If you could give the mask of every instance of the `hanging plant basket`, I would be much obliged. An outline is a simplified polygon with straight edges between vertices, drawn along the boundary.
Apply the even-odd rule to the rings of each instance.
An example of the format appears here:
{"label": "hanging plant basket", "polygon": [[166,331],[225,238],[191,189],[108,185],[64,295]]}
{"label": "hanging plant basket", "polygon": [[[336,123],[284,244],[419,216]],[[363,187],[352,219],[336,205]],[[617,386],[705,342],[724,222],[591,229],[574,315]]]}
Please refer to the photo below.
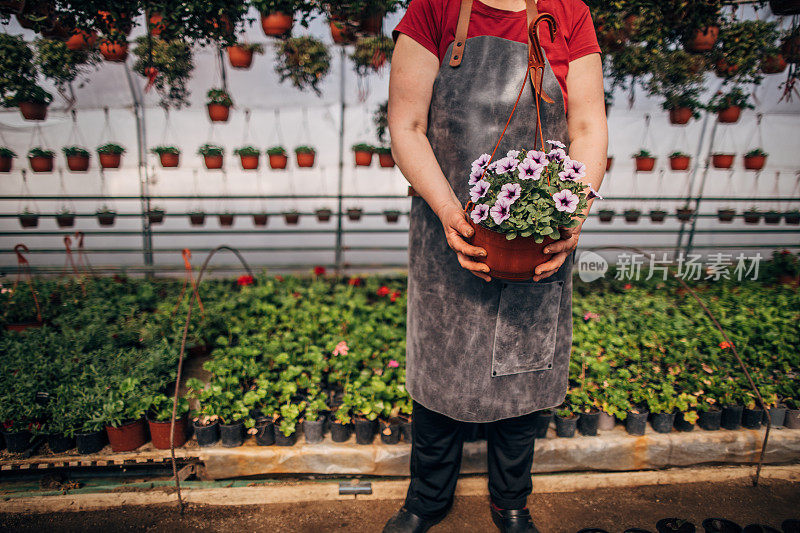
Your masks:
{"label": "hanging plant basket", "polygon": [[148,25],[150,32],[152,36],[159,37],[167,28],[162,13],[155,12],[150,14],[148,18]]}
{"label": "hanging plant basket", "polygon": [[737,106],[731,106],[718,111],[718,121],[721,123],[735,123],[739,120],[741,113],[741,107]]}
{"label": "hanging plant basket", "polygon": [[770,10],[776,15],[793,15],[800,14],[800,0],[769,0]]}
{"label": "hanging plant basket", "polygon": [[613,166],[614,156],[607,156],[606,171],[607,172],[609,172]]}
{"label": "hanging plant basket", "polygon": [[319,222],[328,222],[331,218],[332,214],[332,210],[327,208],[316,209],[316,217]]}
{"label": "hanging plant basket", "polygon": [[45,102],[22,101],[17,104],[21,114],[25,120],[36,121],[42,121],[46,119],[49,104]]}
{"label": "hanging plant basket", "polygon": [[636,172],[649,172],[653,171],[656,162],[656,158],[649,156],[635,156]]}
{"label": "hanging plant basket", "polygon": [[337,44],[342,44],[342,45],[355,43],[356,38],[355,25],[349,21],[332,18],[329,21],[329,25],[333,41]]}
{"label": "hanging plant basket", "polygon": [[154,225],[163,223],[165,212],[163,209],[155,208],[146,213],[149,224]]}
{"label": "hanging plant basket", "polygon": [[193,226],[200,226],[204,225],[206,216],[204,212],[197,211],[199,212],[193,212],[189,214],[190,224]]}
{"label": "hanging plant basket", "polygon": [[697,53],[707,52],[712,50],[718,39],[720,31],[720,27],[716,25],[710,25],[708,27],[696,30],[687,43],[687,47],[689,51]]}
{"label": "hanging plant basket", "polygon": [[175,168],[179,166],[180,160],[180,151],[177,147],[171,146],[157,146],[152,149],[151,152],[159,156],[160,165],[164,168]]}
{"label": "hanging plant basket", "polygon": [[781,51],[784,58],[788,63],[796,64],[800,63],[800,31],[795,31],[795,33],[785,38],[781,44]]}
{"label": "hanging plant basket", "polygon": [[263,48],[261,45],[253,44],[236,44],[226,48],[229,60],[233,68],[246,70],[251,68],[253,62],[254,54],[263,52]]}
{"label": "hanging plant basket", "polygon": [[655,223],[662,223],[666,219],[667,213],[665,210],[658,209],[650,210],[649,216],[651,221]]}
{"label": "hanging plant basket", "polygon": [[759,171],[763,169],[766,163],[767,155],[762,153],[748,153],[743,157],[744,164],[744,169],[749,170]]}
{"label": "hanging plant basket", "polygon": [[231,213],[224,213],[218,215],[219,225],[225,227],[229,227],[233,225],[235,215]]}
{"label": "hanging plant basket", "polygon": [[678,107],[669,110],[669,120],[671,124],[676,125],[685,125],[693,118],[695,111],[688,107]]}
{"label": "hanging plant basket", "polygon": [[694,208],[676,208],[676,213],[678,220],[682,222],[689,222],[694,214]]}
{"label": "hanging plant basket", "polygon": [[70,171],[75,172],[85,172],[88,170],[90,163],[90,157],[87,151],[86,155],[80,154],[66,155],[67,165]]}
{"label": "hanging plant basket", "polygon": [[13,160],[17,154],[10,149],[5,147],[0,147],[0,172],[7,173],[11,171],[13,166]]}
{"label": "hanging plant basket", "polygon": [[689,155],[683,154],[674,154],[669,157],[670,162],[670,166],[671,170],[676,171],[687,171],[689,168],[691,159]]}
{"label": "hanging plant basket", "polygon": [[267,150],[267,155],[268,153],[270,167],[274,170],[282,170],[286,169],[287,164],[288,160],[285,149],[281,147],[273,147]]}
{"label": "hanging plant basket", "polygon": [[58,227],[61,228],[69,228],[74,226],[75,220],[75,214],[71,212],[63,212],[56,215],[55,219]]}
{"label": "hanging plant basket", "polygon": [[371,166],[374,152],[374,148],[367,144],[361,143],[353,146],[352,151],[353,149],[355,164],[356,166],[367,167]]}
{"label": "hanging plant basket", "polygon": [[306,146],[302,146],[295,149],[296,160],[298,167],[305,168],[309,168],[314,166],[315,162],[315,151],[313,148]]}
{"label": "hanging plant basket", "polygon": [[376,36],[381,34],[383,25],[384,13],[380,12],[375,12],[377,13],[370,14],[364,17],[359,20],[359,29],[361,34],[372,36]]}
{"label": "hanging plant basket", "polygon": [[782,217],[782,213],[775,211],[771,210],[764,213],[764,220],[765,224],[774,225],[779,224]]}
{"label": "hanging plant basket", "polygon": [[718,210],[718,221],[725,223],[729,223],[733,221],[737,212],[733,209],[727,208],[723,208]]}
{"label": "hanging plant basket", "polygon": [[106,39],[102,39],[99,46],[99,50],[104,59],[109,62],[124,62],[128,56],[129,47],[127,43],[122,43],[116,42]]}
{"label": "hanging plant basket", "polygon": [[599,219],[601,223],[610,223],[613,219],[615,213],[613,210],[603,209],[598,212]]}
{"label": "hanging plant basket", "polygon": [[97,211],[96,215],[100,226],[113,226],[115,221],[116,213],[111,210],[105,209]]}
{"label": "hanging plant basket", "polygon": [[387,210],[383,212],[387,222],[388,223],[397,223],[401,214],[402,213],[398,210]]}
{"label": "hanging plant basket", "polygon": [[256,214],[253,214],[253,225],[258,226],[262,227],[267,225],[268,221],[268,214],[264,213],[260,213]]}
{"label": "hanging plant basket", "polygon": [[363,208],[347,208],[347,216],[350,221],[359,221],[363,214]]}
{"label": "hanging plant basket", "polygon": [[278,37],[286,35],[291,31],[293,24],[293,15],[279,12],[264,14],[261,15],[261,24],[264,35],[272,37]]}
{"label": "hanging plant basket", "polygon": [[297,225],[299,222],[300,214],[296,211],[291,211],[289,212],[285,212],[284,215],[285,223],[288,225]]}
{"label": "hanging plant basket", "polygon": [[725,58],[718,60],[715,64],[714,69],[717,76],[723,79],[731,78],[739,71],[740,67],[738,64],[733,64],[724,59]]}
{"label": "hanging plant basket", "polygon": [[259,166],[260,158],[260,154],[251,154],[247,155],[243,154],[240,154],[240,158],[241,166],[243,170],[257,170]]}
{"label": "hanging plant basket", "polygon": [[791,211],[784,212],[784,219],[786,224],[791,225],[800,225],[800,210],[795,210]]}
{"label": "hanging plant basket", "polygon": [[757,224],[760,220],[761,216],[761,212],[757,210],[751,209],[743,213],[743,217],[746,224]]}
{"label": "hanging plant basket", "polygon": [[641,211],[637,209],[628,209],[623,212],[624,218],[627,223],[637,223],[641,215]]}
{"label": "hanging plant basket", "polygon": [[39,214],[26,212],[18,215],[19,222],[22,228],[34,228],[38,226]]}
{"label": "hanging plant basket", "polygon": [[208,103],[207,106],[208,116],[212,122],[226,122],[229,120],[230,110],[230,106],[221,104],[213,103]]}
{"label": "hanging plant basket", "polygon": [[107,143],[97,148],[100,166],[104,169],[116,169],[120,167],[122,154],[126,151],[123,147],[114,143]]}
{"label": "hanging plant basket", "polygon": [[54,161],[54,155],[52,151],[39,149],[40,148],[34,148],[29,153],[28,157],[31,170],[36,173],[44,173],[53,171]]}
{"label": "hanging plant basket", "polygon": [[205,167],[210,170],[216,170],[222,168],[224,161],[224,148],[221,146],[209,144],[208,143],[201,146],[198,151],[199,155],[203,156]]}
{"label": "hanging plant basket", "polygon": [[735,158],[735,154],[727,153],[716,153],[712,155],[712,164],[714,168],[721,169],[730,169],[732,166]]}
{"label": "hanging plant basket", "polygon": [[763,74],[775,74],[782,73],[786,69],[788,65],[782,54],[778,53],[773,55],[763,57],[760,64],[760,69]]}

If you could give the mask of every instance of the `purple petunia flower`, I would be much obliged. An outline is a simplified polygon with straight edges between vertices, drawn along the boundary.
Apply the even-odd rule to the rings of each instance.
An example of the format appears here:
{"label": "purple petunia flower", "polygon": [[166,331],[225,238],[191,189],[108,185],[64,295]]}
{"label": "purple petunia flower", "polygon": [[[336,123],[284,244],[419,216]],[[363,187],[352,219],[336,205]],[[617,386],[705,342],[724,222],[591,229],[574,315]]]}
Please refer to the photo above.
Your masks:
{"label": "purple petunia flower", "polygon": [[510,172],[516,169],[519,163],[517,159],[509,157],[498,160],[496,170],[497,174],[503,174],[507,172]]}
{"label": "purple petunia flower", "polygon": [[547,158],[548,162],[555,162],[559,163],[563,162],[567,160],[567,155],[565,151],[561,148],[556,148],[547,153]]}
{"label": "purple petunia flower", "polygon": [[574,169],[570,168],[566,168],[558,173],[559,177],[563,180],[568,181],[576,181],[580,176],[576,173]]}
{"label": "purple petunia flower", "polygon": [[519,157],[520,153],[520,151],[518,150],[509,150],[507,153],[507,157],[516,159]]}
{"label": "purple petunia flower", "polygon": [[548,165],[548,160],[545,152],[534,150],[531,151],[527,152],[526,157],[527,160],[530,160],[540,165]]}
{"label": "purple petunia flower", "polygon": [[582,162],[572,159],[567,159],[564,165],[564,169],[571,169],[579,177],[577,178],[582,178],[586,176],[586,166]]}
{"label": "purple petunia flower", "polygon": [[484,180],[479,180],[470,190],[470,197],[473,202],[477,202],[481,198],[485,196],[488,191],[490,187],[490,183]]}
{"label": "purple petunia flower", "polygon": [[520,184],[516,183],[509,183],[502,186],[501,191],[498,195],[498,200],[504,200],[509,206],[513,204],[516,200],[520,198],[521,194],[521,188]]}
{"label": "purple petunia flower", "polygon": [[589,186],[589,193],[587,194],[587,198],[590,199],[596,198],[602,200],[603,198],[593,187]]}
{"label": "purple petunia flower", "polygon": [[469,181],[469,185],[472,186],[476,184],[483,176],[485,172],[483,168],[473,168],[473,169],[470,175]]}
{"label": "purple petunia flower", "polygon": [[476,204],[470,215],[473,222],[477,224],[485,220],[488,218],[490,209],[488,205],[484,204]]}
{"label": "purple petunia flower", "polygon": [[547,140],[546,142],[551,145],[562,149],[565,148],[565,145],[559,141],[555,140]]}
{"label": "purple petunia flower", "polygon": [[519,178],[522,180],[528,179],[539,180],[544,169],[545,165],[537,163],[535,161],[526,158],[517,168],[519,171]]}
{"label": "purple petunia flower", "polygon": [[483,168],[488,164],[491,159],[491,155],[484,153],[474,161],[473,160],[472,167],[473,169],[478,168]]}
{"label": "purple petunia flower", "polygon": [[553,199],[555,202],[557,210],[562,212],[573,213],[577,207],[579,200],[579,196],[566,189],[564,189],[553,195]]}
{"label": "purple petunia flower", "polygon": [[490,214],[495,223],[499,225],[510,217],[510,205],[503,200],[502,199],[498,199],[494,206],[490,210]]}

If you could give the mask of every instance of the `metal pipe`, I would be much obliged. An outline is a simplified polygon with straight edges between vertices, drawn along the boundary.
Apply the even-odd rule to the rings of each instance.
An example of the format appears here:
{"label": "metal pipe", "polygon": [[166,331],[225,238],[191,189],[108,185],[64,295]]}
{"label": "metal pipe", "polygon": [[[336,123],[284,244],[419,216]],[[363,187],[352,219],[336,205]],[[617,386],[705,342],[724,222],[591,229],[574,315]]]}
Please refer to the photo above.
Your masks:
{"label": "metal pipe", "polygon": [[[700,206],[707,179],[710,164],[709,159],[714,147],[718,125],[718,121],[715,121],[710,137],[709,146],[705,161],[705,164],[695,203],[694,211],[695,215],[692,217],[691,224],[686,246],[685,253],[687,256],[691,251],[696,229],[697,219],[696,215],[699,211]],[[689,193],[691,196],[691,189]]]}
{"label": "metal pipe", "polygon": [[340,276],[343,260],[342,244],[343,238],[343,192],[344,170],[344,147],[345,125],[346,102],[345,87],[345,73],[346,61],[345,46],[340,46],[340,124],[339,133],[337,191],[337,223],[335,256],[336,274]]}
{"label": "metal pipe", "polygon": [[[709,117],[709,113],[706,109],[704,117],[703,123],[697,149],[695,156],[695,161],[702,161],[701,156],[708,124]],[[698,166],[694,165],[692,168],[687,189],[687,197],[685,201],[684,207],[688,207],[692,199],[694,181]],[[675,253],[677,253],[682,245],[683,239],[685,222],[682,221],[676,245]],[[708,168],[708,162],[706,159],[706,173]],[[716,123],[715,121],[714,132],[716,129]]]}

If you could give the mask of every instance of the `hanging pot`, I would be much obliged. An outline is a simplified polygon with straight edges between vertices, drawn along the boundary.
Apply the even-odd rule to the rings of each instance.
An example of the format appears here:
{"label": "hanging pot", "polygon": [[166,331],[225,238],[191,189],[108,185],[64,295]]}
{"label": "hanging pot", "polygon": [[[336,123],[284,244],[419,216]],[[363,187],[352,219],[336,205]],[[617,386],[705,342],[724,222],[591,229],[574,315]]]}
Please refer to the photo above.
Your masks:
{"label": "hanging pot", "polygon": [[199,424],[195,421],[193,421],[193,428],[195,437],[199,446],[202,447],[207,447],[215,445],[220,440],[220,425],[218,421],[215,421],[211,424],[206,426]]}
{"label": "hanging pot", "polygon": [[607,172],[609,172],[611,169],[613,164],[614,158],[614,156],[607,156],[606,171]]}
{"label": "hanging pot", "polygon": [[204,164],[207,169],[212,170],[221,169],[223,165],[224,159],[223,154],[213,154],[211,155],[204,155]]}
{"label": "hanging pot", "polygon": [[330,18],[329,25],[333,41],[337,44],[352,44],[355,40],[355,35],[349,22],[334,18]]}
{"label": "hanging pot", "polygon": [[226,47],[229,60],[233,68],[240,69],[249,69],[252,65],[254,54],[253,50],[236,45]]}
{"label": "hanging pot", "polygon": [[750,224],[756,224],[760,221],[761,215],[760,211],[750,210],[749,211],[745,211],[743,215],[745,223]]}
{"label": "hanging pot", "polygon": [[89,169],[90,159],[88,155],[67,155],[66,158],[68,167],[70,171],[75,172],[85,172]]}
{"label": "hanging pot", "polygon": [[795,64],[800,63],[800,35],[788,36],[782,41],[781,50],[783,56],[787,62]]}
{"label": "hanging pot", "polygon": [[754,170],[758,171],[763,169],[765,165],[767,156],[761,155],[751,155],[744,157],[744,168],[748,170]]}
{"label": "hanging pot", "polygon": [[676,208],[676,213],[678,220],[682,222],[686,222],[690,221],[694,213],[694,208]]}
{"label": "hanging pot", "polygon": [[107,62],[123,62],[127,59],[128,53],[128,43],[119,43],[104,39],[100,41],[99,49],[101,54]]}
{"label": "hanging pot", "polygon": [[718,209],[718,219],[720,222],[729,223],[733,221],[735,217],[736,211],[733,209]]}
{"label": "hanging pot", "polygon": [[120,167],[121,163],[121,154],[105,153],[99,153],[99,160],[101,168],[106,169],[116,169]]}
{"label": "hanging pot", "polygon": [[268,215],[265,213],[262,213],[258,214],[253,214],[253,224],[256,226],[266,226],[268,222]]}
{"label": "hanging pot", "polygon": [[688,156],[674,156],[669,158],[670,160],[670,166],[671,170],[676,171],[684,171],[688,170],[690,163],[691,158]]}
{"label": "hanging pot", "polygon": [[373,152],[369,151],[354,151],[355,163],[356,166],[368,167],[372,164]]}
{"label": "hanging pot", "polygon": [[649,215],[651,222],[658,223],[663,223],[667,215],[666,211],[658,209],[655,209],[650,211]]}
{"label": "hanging pot", "polygon": [[147,428],[144,418],[122,424],[119,428],[107,425],[106,430],[111,447],[114,452],[122,452],[133,451],[146,443],[148,439],[147,434]]}
{"label": "hanging pot", "polygon": [[299,220],[300,214],[296,212],[286,212],[288,213],[284,213],[284,217],[286,225],[295,225],[299,223]]}
{"label": "hanging pot", "polygon": [[243,170],[257,170],[259,166],[260,159],[260,155],[240,155],[241,166]]}
{"label": "hanging pot", "polygon": [[34,228],[38,226],[39,215],[37,214],[23,213],[18,216],[22,228]]}
{"label": "hanging pot", "polygon": [[796,211],[788,211],[784,213],[784,219],[786,224],[791,225],[800,225],[800,212]]}
{"label": "hanging pot", "polygon": [[227,122],[229,118],[230,111],[230,107],[222,104],[214,103],[207,103],[207,110],[209,117],[212,122]]}
{"label": "hanging pot", "polygon": [[205,213],[200,212],[196,212],[189,215],[190,221],[191,226],[202,226],[205,221]]}
{"label": "hanging pot", "polygon": [[725,153],[716,153],[712,155],[712,164],[714,168],[721,169],[730,169],[734,163],[735,154]]}
{"label": "hanging pot", "polygon": [[275,37],[282,36],[290,32],[293,25],[293,15],[277,12],[273,13],[261,15],[261,21],[262,29],[266,36],[271,36]]}
{"label": "hanging pot", "polygon": [[[148,419],[149,428],[152,441],[154,448],[163,450],[171,448],[170,443],[170,436],[171,421],[161,422],[150,420]],[[188,419],[186,415],[176,419],[174,431],[172,431],[172,436],[175,449],[183,446],[188,439]]]}
{"label": "hanging pot", "polygon": [[711,26],[696,30],[692,37],[689,40],[687,44],[689,51],[698,53],[710,51],[714,46],[719,36],[720,28],[716,25],[709,25]]}
{"label": "hanging pot", "polygon": [[691,108],[687,107],[678,107],[669,110],[669,120],[671,124],[676,125],[685,125],[693,118],[694,112]]}
{"label": "hanging pot", "polygon": [[282,170],[286,168],[288,160],[288,157],[284,154],[269,154],[270,167],[275,170]]}
{"label": "hanging pot", "polygon": [[391,168],[395,166],[395,162],[393,157],[391,153],[379,153],[378,158],[379,156],[379,163],[380,167],[385,168]]}
{"label": "hanging pot", "polygon": [[765,74],[775,74],[783,72],[787,68],[787,63],[782,54],[778,53],[773,55],[763,57],[761,60],[760,67],[761,72]]}
{"label": "hanging pot", "polygon": [[229,227],[233,225],[234,221],[234,214],[228,213],[218,215],[219,223],[222,226]]}
{"label": "hanging pot", "polygon": [[69,228],[74,226],[75,220],[75,214],[71,213],[62,213],[55,216],[57,227],[62,228]]}
{"label": "hanging pot", "polygon": [[306,168],[313,167],[315,162],[315,152],[296,152],[296,159],[298,167]]}
{"label": "hanging pot", "polygon": [[347,211],[347,216],[350,221],[358,221],[360,220],[363,213],[363,209],[359,208],[348,208]]}
{"label": "hanging pot", "polygon": [[97,39],[97,33],[93,31],[89,32],[82,30],[77,30],[72,36],[67,39],[66,44],[67,48],[72,51],[84,51],[93,49]]}
{"label": "hanging pot", "polygon": [[164,218],[165,213],[161,210],[152,210],[146,213],[146,215],[150,225],[158,224],[162,223]]}
{"label": "hanging pot", "polygon": [[98,212],[97,215],[98,222],[100,226],[113,226],[115,219],[115,213],[111,212]]}
{"label": "hanging pot", "polygon": [[599,218],[600,222],[604,223],[608,223],[611,222],[615,214],[613,210],[600,210],[598,213]]}
{"label": "hanging pot", "polygon": [[100,25],[104,27],[104,32],[107,33],[120,32],[129,35],[132,29],[132,23],[127,13],[122,12],[116,13],[112,13],[108,11],[99,11],[96,20]]}
{"label": "hanging pot", "polygon": [[179,166],[180,158],[180,153],[164,152],[159,154],[160,163],[163,168],[175,168]]}
{"label": "hanging pot", "polygon": [[388,223],[397,223],[401,214],[400,211],[396,210],[387,210],[383,212],[387,222]]}
{"label": "hanging pot", "polygon": [[735,123],[739,120],[741,113],[741,107],[737,106],[732,106],[721,110],[718,113],[718,121],[721,123]]}
{"label": "hanging pot", "polygon": [[641,215],[641,210],[636,209],[625,210],[623,214],[625,221],[628,223],[637,223]]}
{"label": "hanging pot", "polygon": [[656,159],[653,157],[635,157],[636,169],[637,172],[651,172],[654,168]]}
{"label": "hanging pot", "polygon": [[506,239],[505,234],[493,231],[468,219],[468,221],[474,230],[474,234],[469,240],[472,245],[486,250],[487,255],[483,262],[489,266],[489,275],[494,278],[513,281],[524,281],[529,280],[533,277],[535,268],[549,260],[552,255],[543,253],[544,247],[555,241],[547,236],[542,243],[536,243],[533,237],[518,237],[512,240]]}
{"label": "hanging pot", "polygon": [[48,104],[41,102],[19,102],[18,107],[24,119],[32,121],[42,121],[46,119]]}
{"label": "hanging pot", "polygon": [[774,225],[779,224],[782,217],[782,214],[776,211],[768,211],[764,213],[764,220],[765,224]]}
{"label": "hanging pot", "polygon": [[13,158],[5,156],[0,156],[0,172],[6,173],[10,172],[13,166]]}
{"label": "hanging pot", "polygon": [[332,210],[327,208],[316,209],[316,214],[318,222],[328,222],[332,215]]}

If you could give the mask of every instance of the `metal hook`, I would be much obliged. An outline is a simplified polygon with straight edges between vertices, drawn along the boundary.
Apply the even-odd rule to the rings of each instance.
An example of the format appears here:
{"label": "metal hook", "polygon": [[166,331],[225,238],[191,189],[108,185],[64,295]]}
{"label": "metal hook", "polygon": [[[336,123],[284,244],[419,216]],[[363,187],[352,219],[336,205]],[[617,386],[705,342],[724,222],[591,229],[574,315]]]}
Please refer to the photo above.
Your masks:
{"label": "metal hook", "polygon": [[78,243],[78,247],[79,249],[83,249],[84,245],[84,233],[81,231],[76,231],[74,235]]}
{"label": "metal hook", "polygon": [[540,23],[546,22],[550,33],[551,42],[554,42],[557,24],[554,17],[548,13],[540,14],[529,26],[529,37],[532,44],[529,51],[529,67],[531,71],[531,77],[534,88],[537,94],[547,103],[554,103],[554,100],[545,93],[542,88],[543,76],[546,60],[540,44],[538,33],[538,27]]}
{"label": "metal hook", "polygon": [[28,247],[24,244],[18,244],[14,247],[14,251],[17,256],[18,264],[28,264],[27,259],[21,254],[24,252],[29,253]]}
{"label": "metal hook", "polygon": [[183,257],[186,270],[191,271],[192,267],[190,262],[192,255],[191,251],[187,248],[185,248],[182,252]]}

